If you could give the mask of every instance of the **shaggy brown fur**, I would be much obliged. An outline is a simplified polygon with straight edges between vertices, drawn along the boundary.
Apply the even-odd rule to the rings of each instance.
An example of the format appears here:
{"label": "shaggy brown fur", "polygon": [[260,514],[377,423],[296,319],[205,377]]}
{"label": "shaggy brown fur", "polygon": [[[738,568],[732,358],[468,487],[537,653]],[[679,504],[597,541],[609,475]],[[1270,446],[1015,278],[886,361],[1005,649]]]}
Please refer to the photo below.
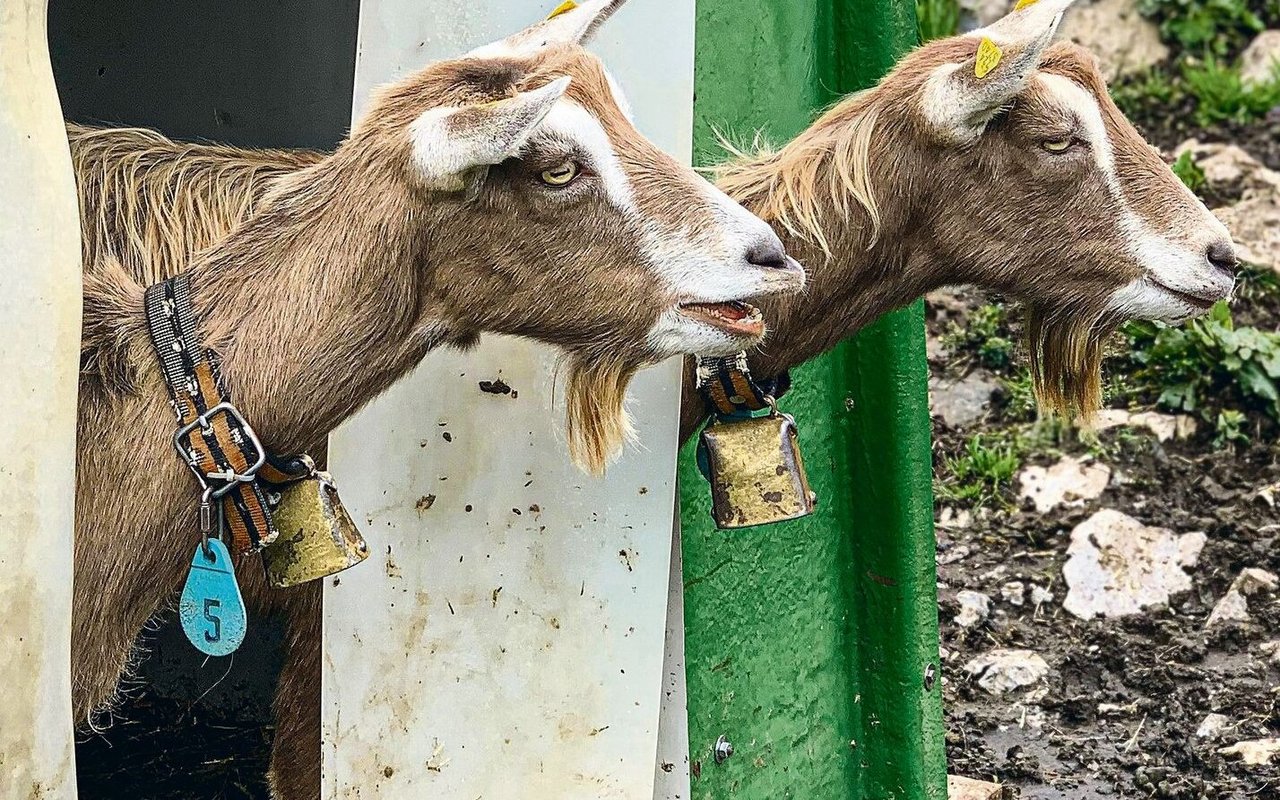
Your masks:
{"label": "shaggy brown fur", "polygon": [[[78,431],[72,669],[74,713],[83,722],[110,705],[140,629],[178,593],[190,562],[199,491],[170,445],[175,422],[144,323],[144,285],[181,269],[191,276],[193,307],[205,346],[216,352],[235,402],[269,449],[280,454],[304,451],[441,345],[467,346],[485,331],[530,337],[561,347],[567,354],[570,434],[577,459],[598,470],[629,433],[621,398],[634,371],[657,358],[648,334],[678,299],[645,254],[647,245],[675,253],[739,246],[743,277],[757,269],[773,280],[785,271],[747,265],[745,254],[770,230],[744,213],[727,222],[726,205],[698,175],[651,146],[618,108],[601,63],[579,46],[554,41],[529,54],[440,62],[381,91],[347,140],[331,155],[176,144],[150,132],[68,128],[79,182],[84,228],[84,310]],[[576,156],[563,136],[527,138],[519,155],[469,173],[459,192],[425,185],[408,128],[427,108],[466,107],[450,121],[449,137],[505,107],[503,101],[548,85],[569,75],[567,97],[601,123],[628,178],[634,209],[610,202],[589,173],[574,195],[547,189],[538,175]],[[287,652],[277,699],[279,722],[270,778],[280,798],[314,797],[319,787],[318,707],[312,702],[319,675],[319,583],[284,591],[268,590],[261,569],[241,569],[241,589],[253,614],[283,613],[288,619]],[[621,0],[589,7],[612,11]]]}
{"label": "shaggy brown fur", "polygon": [[[1019,136],[1054,122],[1033,85],[976,146],[959,148],[938,143],[925,129],[917,111],[922,79],[936,64],[972,59],[976,41],[956,38],[912,53],[878,88],[842,101],[787,147],[740,158],[721,169],[720,183],[733,197],[770,221],[810,265],[811,289],[799,298],[764,302],[773,330],[768,344],[752,355],[755,371],[766,375],[794,366],[826,350],[883,314],[944,283],[973,283],[1019,296],[1029,305],[1032,366],[1043,403],[1055,409],[1086,413],[1097,406],[1099,348],[1114,321],[1099,308],[1107,292],[1131,279],[1133,271],[1114,259],[1115,226],[1095,179],[1085,174],[1048,171],[1020,156]],[[278,705],[280,728],[276,763],[314,764],[318,750],[319,592],[306,589],[258,598],[289,614],[289,655]],[[1047,52],[1041,68],[1070,77],[1097,97],[1106,112],[1110,136],[1141,168],[1130,166],[1122,177],[1157,202],[1177,209],[1182,200],[1170,171],[1141,142],[1106,97],[1091,55],[1071,45],[1058,45]],[[203,162],[203,170],[219,174],[218,183],[243,182],[236,172],[278,176],[302,155],[236,151],[219,164]],[[233,211],[217,216],[229,230],[246,211],[241,201],[195,179],[187,183]],[[689,436],[706,415],[702,402],[687,382],[682,410],[682,435]],[[85,239],[108,238],[129,243],[113,222],[87,216]],[[627,376],[623,367],[601,366],[593,380],[622,389]],[[137,171],[136,181],[165,181],[164,172]],[[597,420],[570,401],[571,420]],[[89,142],[73,130],[72,150],[83,150]],[[147,209],[140,207],[131,225],[146,227]],[[985,214],[974,214],[974,198],[984,198]],[[143,196],[161,201],[165,194],[147,189]],[[610,439],[616,431],[587,434]],[[310,797],[284,790],[282,797]],[[176,152],[191,146],[167,145]],[[191,239],[192,251],[204,244]]]}

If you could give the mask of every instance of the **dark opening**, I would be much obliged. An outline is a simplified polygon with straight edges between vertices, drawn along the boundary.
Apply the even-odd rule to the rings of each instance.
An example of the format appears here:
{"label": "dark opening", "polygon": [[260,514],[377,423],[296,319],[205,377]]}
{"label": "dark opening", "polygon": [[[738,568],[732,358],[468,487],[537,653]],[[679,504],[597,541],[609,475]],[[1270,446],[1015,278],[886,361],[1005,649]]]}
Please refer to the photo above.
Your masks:
{"label": "dark opening", "polygon": [[[65,117],[82,123],[150,127],[177,139],[217,141],[247,147],[297,147],[332,149],[348,130],[353,86],[359,0],[203,0],[199,2],[121,2],[117,0],[50,0],[49,35],[52,61]],[[267,798],[264,778],[272,735],[271,700],[280,663],[280,626],[277,620],[251,618],[249,638],[234,657],[207,660],[189,644],[168,615],[141,639],[145,656],[123,702],[101,732],[80,731],[77,737],[77,768],[80,797],[161,800]]]}

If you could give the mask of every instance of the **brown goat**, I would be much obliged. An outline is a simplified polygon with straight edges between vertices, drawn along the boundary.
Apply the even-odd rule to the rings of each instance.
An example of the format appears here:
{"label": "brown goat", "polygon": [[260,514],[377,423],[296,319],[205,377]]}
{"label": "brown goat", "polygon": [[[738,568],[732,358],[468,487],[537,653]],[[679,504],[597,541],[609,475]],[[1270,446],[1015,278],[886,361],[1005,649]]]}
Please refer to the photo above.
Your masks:
{"label": "brown goat", "polygon": [[[810,290],[802,296],[762,302],[772,323],[769,344],[751,355],[756,374],[773,375],[825,351],[883,314],[942,284],[973,283],[1021,298],[1031,310],[1031,349],[1041,396],[1050,408],[1087,412],[1097,405],[1099,348],[1109,329],[1127,316],[1176,321],[1194,315],[1230,291],[1235,258],[1225,231],[1147,145],[1111,102],[1092,56],[1075,45],[1048,45],[1057,16],[1069,0],[1043,0],[984,31],[932,43],[907,56],[878,87],[844,100],[783,149],[741,157],[721,169],[720,186],[766,220],[810,266]],[[70,129],[81,189],[87,260],[108,250],[150,281],[183,268],[188,254],[211,244],[242,221],[273,180],[321,156],[174,144],[150,132]],[[279,695],[275,785],[281,798],[314,797],[319,746],[319,592],[305,588],[259,597],[289,614],[288,655]],[[975,55],[981,36],[990,36],[1005,51],[1002,63],[981,81],[974,73]],[[685,385],[682,433],[688,437],[706,416],[701,398]],[[202,203],[223,230],[210,230],[190,217]],[[112,198],[131,192],[141,196],[125,217]]]}
{"label": "brown goat", "polygon": [[[727,353],[758,343],[765,327],[738,299],[801,288],[804,272],[785,253],[775,233],[693,172],[661,152],[634,130],[603,66],[579,44],[622,0],[595,0],[459,60],[440,62],[381,90],[342,146],[322,159],[275,154],[287,169],[264,169],[231,179],[242,206],[221,216],[198,198],[148,219],[162,228],[166,214],[192,214],[210,247],[189,258],[162,236],[122,234],[120,242],[98,248],[86,238],[85,301],[78,427],[72,678],[75,715],[82,721],[110,703],[139,630],[180,588],[195,542],[198,489],[169,444],[175,423],[141,312],[144,281],[155,279],[127,251],[151,246],[185,262],[203,345],[218,353],[227,386],[266,446],[277,454],[303,451],[441,345],[466,347],[485,331],[524,336],[560,347],[567,355],[569,440],[577,461],[598,472],[624,439],[623,392],[639,367],[704,348]],[[312,729],[284,720],[273,773],[283,795],[314,794],[315,759],[284,756]],[[268,592],[260,569],[242,569],[240,579],[250,608],[294,607],[294,616],[313,622],[318,585],[291,592]],[[138,207],[160,197],[110,189],[84,208],[100,220],[135,221]],[[170,176],[185,189],[207,189],[232,173],[196,177],[221,151],[209,150],[209,163],[180,158]],[[292,666],[318,646],[319,631],[290,630]],[[235,219],[241,222],[214,243],[212,230]]]}

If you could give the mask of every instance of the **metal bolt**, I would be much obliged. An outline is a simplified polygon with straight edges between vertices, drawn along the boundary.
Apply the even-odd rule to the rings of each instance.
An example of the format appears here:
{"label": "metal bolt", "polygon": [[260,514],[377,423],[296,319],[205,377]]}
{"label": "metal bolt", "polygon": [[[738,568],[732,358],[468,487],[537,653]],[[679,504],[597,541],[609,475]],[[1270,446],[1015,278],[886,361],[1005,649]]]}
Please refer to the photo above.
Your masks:
{"label": "metal bolt", "polygon": [[715,763],[720,764],[729,758],[734,752],[733,746],[727,739],[725,735],[720,735],[716,741],[714,749],[714,757]]}

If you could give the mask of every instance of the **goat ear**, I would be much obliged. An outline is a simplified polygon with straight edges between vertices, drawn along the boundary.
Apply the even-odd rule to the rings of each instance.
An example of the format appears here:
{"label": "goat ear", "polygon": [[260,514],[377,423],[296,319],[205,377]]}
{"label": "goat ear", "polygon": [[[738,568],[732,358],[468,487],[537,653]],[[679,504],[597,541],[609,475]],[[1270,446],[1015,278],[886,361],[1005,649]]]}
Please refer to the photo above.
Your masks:
{"label": "goat ear", "polygon": [[496,57],[528,55],[544,47],[555,44],[585,44],[590,41],[600,26],[627,1],[625,0],[585,0],[581,2],[566,0],[555,9],[547,19],[504,39],[473,50],[468,55],[472,57]]}
{"label": "goat ear", "polygon": [[1018,3],[1014,11],[987,27],[975,30],[964,36],[978,41],[976,54],[964,62],[941,65],[925,83],[922,101],[926,117],[946,139],[957,142],[968,142],[981,134],[989,120],[1024,90],[1052,39],[1064,12],[1075,0],[1033,0]]}
{"label": "goat ear", "polygon": [[538,89],[521,93],[514,97],[480,105],[436,108],[423,113],[410,126],[413,164],[429,189],[456,191],[468,188],[468,175],[478,168],[494,165],[517,155],[529,136],[563,96],[572,79],[566,75]]}

